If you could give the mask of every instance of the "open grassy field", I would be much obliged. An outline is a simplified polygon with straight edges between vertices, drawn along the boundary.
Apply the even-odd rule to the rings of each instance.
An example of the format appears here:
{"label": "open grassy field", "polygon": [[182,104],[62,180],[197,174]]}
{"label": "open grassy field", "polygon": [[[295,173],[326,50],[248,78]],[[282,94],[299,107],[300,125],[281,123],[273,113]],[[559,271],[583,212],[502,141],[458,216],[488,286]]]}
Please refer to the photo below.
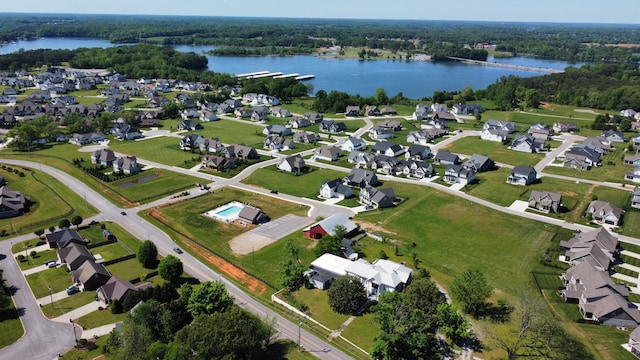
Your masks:
{"label": "open grassy field", "polygon": [[263,168],[258,170],[241,182],[269,189],[274,189],[280,192],[300,197],[316,199],[321,185],[324,180],[332,180],[338,178],[342,178],[348,174],[330,169],[311,167],[311,171],[297,176],[294,174],[280,171],[274,167]]}
{"label": "open grassy field", "polygon": [[69,188],[52,177],[37,170],[30,171],[19,168],[26,176],[21,177],[6,170],[0,170],[0,175],[4,176],[8,183],[7,186],[13,190],[22,192],[26,196],[31,197],[32,204],[27,212],[17,217],[0,219],[0,231],[4,230],[8,233],[15,234],[16,232],[21,234],[31,232],[39,228],[46,228],[52,225],[57,225],[62,216],[70,219],[77,214],[85,218],[93,215],[97,212],[92,206],[85,207],[85,201]]}
{"label": "open grassy field", "polygon": [[206,123],[202,123],[205,129],[197,132],[206,138],[210,137],[219,138],[222,143],[229,144],[245,144],[245,145],[257,148],[261,148],[264,141],[264,135],[262,135],[263,127],[257,124],[246,122],[228,120],[224,120]]}
{"label": "open grassy field", "polygon": [[482,140],[478,137],[472,136],[468,136],[457,140],[445,148],[451,152],[469,155],[478,154],[485,155],[498,162],[516,166],[520,165],[533,166],[541,160],[545,156],[541,154],[534,154],[521,152],[508,149],[507,146],[497,142]]}
{"label": "open grassy field", "polygon": [[193,153],[189,151],[182,151],[179,146],[180,139],[172,137],[160,137],[156,138],[146,139],[142,141],[110,141],[109,148],[114,151],[130,155],[134,155],[140,158],[172,166],[181,166],[187,159],[187,161],[194,157],[201,158],[199,152]]}
{"label": "open grassy field", "polygon": [[634,237],[636,238],[640,238],[640,211],[632,210],[628,210],[630,211],[626,211],[623,217],[623,227],[622,234],[628,236]]}
{"label": "open grassy field", "polygon": [[345,322],[349,317],[349,316],[336,313],[329,307],[327,291],[316,289],[311,289],[301,288],[301,289],[292,294],[295,298],[305,304],[309,307],[307,314],[330,329],[335,330],[339,328],[341,324]]}

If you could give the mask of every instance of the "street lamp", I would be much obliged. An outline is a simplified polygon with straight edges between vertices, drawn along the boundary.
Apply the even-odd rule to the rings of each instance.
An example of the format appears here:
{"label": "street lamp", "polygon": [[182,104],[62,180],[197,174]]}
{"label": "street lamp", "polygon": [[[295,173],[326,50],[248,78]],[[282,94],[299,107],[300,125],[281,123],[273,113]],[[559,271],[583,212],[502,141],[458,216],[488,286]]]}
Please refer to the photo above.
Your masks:
{"label": "street lamp", "polygon": [[76,326],[72,319],[69,320],[72,322],[73,331],[75,340],[75,347],[77,348],[78,339],[77,336],[76,330]]}
{"label": "street lamp", "polygon": [[53,304],[52,293],[52,289],[53,288],[49,287],[50,301],[52,309],[53,309]]}

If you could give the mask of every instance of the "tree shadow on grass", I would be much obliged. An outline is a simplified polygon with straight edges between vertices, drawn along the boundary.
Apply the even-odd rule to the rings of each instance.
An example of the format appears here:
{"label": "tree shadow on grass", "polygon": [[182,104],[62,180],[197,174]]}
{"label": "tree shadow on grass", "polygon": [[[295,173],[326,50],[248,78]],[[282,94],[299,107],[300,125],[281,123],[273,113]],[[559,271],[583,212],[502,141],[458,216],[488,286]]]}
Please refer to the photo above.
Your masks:
{"label": "tree shadow on grass", "polygon": [[261,358],[262,359],[287,359],[287,355],[290,351],[294,351],[299,346],[295,343],[290,341],[279,340],[269,345],[265,352]]}
{"label": "tree shadow on grass", "polygon": [[505,302],[499,300],[498,304],[487,303],[481,313],[480,317],[488,319],[492,322],[499,323],[504,323],[509,321],[511,313],[514,311],[514,308]]}
{"label": "tree shadow on grass", "polygon": [[197,279],[192,277],[181,277],[179,281],[179,284],[182,284],[187,283],[191,285],[196,285],[200,283],[201,282]]}
{"label": "tree shadow on grass", "polygon": [[7,320],[15,320],[24,315],[25,313],[25,309],[23,308],[13,309],[10,308],[6,309],[0,310],[0,322]]}

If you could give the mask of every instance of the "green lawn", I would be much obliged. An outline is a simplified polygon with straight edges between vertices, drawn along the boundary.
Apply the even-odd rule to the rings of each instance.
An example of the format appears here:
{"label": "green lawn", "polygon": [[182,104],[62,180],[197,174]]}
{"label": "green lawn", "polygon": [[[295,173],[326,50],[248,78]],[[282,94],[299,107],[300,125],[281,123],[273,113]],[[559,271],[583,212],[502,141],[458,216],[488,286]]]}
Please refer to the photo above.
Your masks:
{"label": "green lawn", "polygon": [[349,317],[349,316],[336,313],[329,307],[328,300],[327,291],[316,289],[309,289],[301,288],[301,289],[292,294],[296,299],[307,305],[309,309],[307,312],[314,320],[318,321],[327,327],[332,330],[338,329],[340,325],[346,321]]}
{"label": "green lawn", "polygon": [[73,310],[90,303],[95,302],[96,296],[96,292],[92,290],[74,294],[55,302],[51,305],[48,298],[42,305],[41,309],[45,316],[49,317],[49,318],[61,316]]}
{"label": "green lawn", "polygon": [[63,358],[66,358],[76,360],[92,360],[98,358],[103,355],[102,353],[103,349],[102,348],[107,342],[109,336],[102,336],[97,339],[93,340],[97,346],[95,349],[89,350],[77,349],[73,348],[63,354]]}
{"label": "green lawn", "polygon": [[[117,276],[129,281],[136,282],[140,279],[141,276],[146,276],[151,273],[158,269],[147,269],[143,267],[140,263],[137,258],[132,258],[134,259],[130,259],[106,266],[107,270],[113,275]],[[145,281],[150,281],[154,283],[158,283],[162,282],[159,276],[155,276],[148,279],[145,279]]]}
{"label": "green lawn", "polygon": [[[243,171],[248,167],[252,165],[269,159],[269,157],[264,155],[259,155],[259,159],[253,159],[249,160],[239,161],[239,165],[235,168],[231,169],[227,169],[223,171],[219,171],[214,169],[206,168],[201,168],[198,172],[214,175],[219,177],[228,178],[232,178],[234,177]],[[302,151],[299,149],[294,149],[293,152],[297,152]],[[200,181],[206,181],[205,179]],[[200,163],[200,160],[197,162]]]}
{"label": "green lawn", "polygon": [[118,152],[136,156],[142,159],[173,166],[181,166],[185,161],[189,161],[194,157],[201,159],[201,155],[196,151],[195,153],[181,150],[179,146],[180,139],[173,137],[160,137],[137,141],[111,141],[109,144],[109,149]]}
{"label": "green lawn", "polygon": [[105,310],[101,311],[95,311],[88,314],[77,319],[77,323],[85,328],[90,329],[105,325],[123,321],[128,314],[128,311],[120,314],[112,314],[110,307]]}
{"label": "green lawn", "polygon": [[356,317],[342,332],[342,336],[355,344],[364,350],[369,351],[372,344],[372,340],[380,328],[379,324],[375,322],[373,313],[365,313],[364,315]]}
{"label": "green lawn", "polygon": [[625,180],[625,173],[633,171],[634,167],[623,164],[622,158],[625,153],[622,145],[615,149],[615,150],[603,155],[601,159],[602,166],[594,167],[589,170],[583,171],[555,166],[549,166],[545,167],[544,172],[554,174],[599,181],[605,181],[617,183],[624,183],[633,185],[633,182]]}
{"label": "green lawn", "polygon": [[[8,306],[4,309],[0,310],[0,335],[0,349],[12,344],[24,335],[24,331],[18,313],[12,300],[10,300]],[[6,290],[4,286],[0,286],[0,291]],[[3,281],[2,275],[0,272],[0,281]]]}
{"label": "green lawn", "polygon": [[52,177],[37,170],[30,171],[19,168],[25,174],[24,178],[6,169],[0,169],[0,173],[8,182],[8,187],[15,191],[20,191],[25,195],[31,197],[32,204],[27,212],[22,215],[10,218],[0,219],[0,229],[12,234],[18,233],[22,234],[31,232],[39,228],[43,229],[53,225],[57,225],[60,219],[64,216],[69,219],[76,215],[87,217],[94,215],[96,211],[92,206],[86,207],[84,200],[69,188]]}
{"label": "green lawn", "polygon": [[624,213],[623,219],[623,225],[622,234],[631,237],[640,238],[640,211],[634,210],[629,210]]}
{"label": "green lawn", "polygon": [[[29,269],[39,266],[44,265],[46,261],[53,260],[57,260],[57,254],[55,249],[49,249],[51,250],[41,251],[37,253],[35,258],[29,257],[28,261],[18,262],[19,267],[22,271]],[[31,241],[30,243],[32,244],[35,242]],[[25,254],[22,250],[21,254]],[[30,250],[27,251],[30,252]]]}
{"label": "green lawn", "polygon": [[241,122],[230,120],[222,120],[202,124],[206,128],[197,132],[205,137],[216,137],[220,139],[220,141],[226,144],[238,144],[242,143],[249,146],[261,149],[265,138],[263,134],[262,136],[263,127],[256,124]]}
{"label": "green lawn", "polygon": [[121,243],[117,242],[90,249],[91,252],[96,258],[101,257],[104,261],[108,261],[123,257],[128,255],[131,253],[127,249],[122,246]]}
{"label": "green lawn", "polygon": [[485,155],[497,162],[503,163],[515,166],[521,165],[530,166],[534,166],[545,156],[541,154],[534,154],[521,152],[508,149],[507,146],[498,142],[482,140],[479,137],[471,136],[459,139],[445,148],[452,152],[469,155],[478,154]]}
{"label": "green lawn", "polygon": [[60,266],[56,268],[52,268],[29,275],[26,276],[27,281],[36,299],[44,297],[49,295],[49,287],[53,293],[56,293],[65,290],[68,286],[72,285],[71,275],[67,270],[66,266]]}
{"label": "green lawn", "polygon": [[338,178],[343,178],[348,173],[328,169],[312,167],[310,172],[297,175],[280,171],[274,166],[272,167],[264,168],[257,170],[241,182],[269,189],[275,189],[280,192],[300,197],[316,199],[321,185],[324,180],[332,180]]}

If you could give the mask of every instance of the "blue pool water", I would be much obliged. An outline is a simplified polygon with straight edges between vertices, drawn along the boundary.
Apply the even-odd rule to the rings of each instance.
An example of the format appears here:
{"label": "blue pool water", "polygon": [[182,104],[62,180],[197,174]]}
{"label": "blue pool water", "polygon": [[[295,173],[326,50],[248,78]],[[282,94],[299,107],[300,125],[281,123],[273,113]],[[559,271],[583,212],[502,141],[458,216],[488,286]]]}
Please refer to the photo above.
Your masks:
{"label": "blue pool water", "polygon": [[223,210],[216,212],[216,215],[220,216],[227,217],[238,214],[242,209],[241,207],[233,205]]}

